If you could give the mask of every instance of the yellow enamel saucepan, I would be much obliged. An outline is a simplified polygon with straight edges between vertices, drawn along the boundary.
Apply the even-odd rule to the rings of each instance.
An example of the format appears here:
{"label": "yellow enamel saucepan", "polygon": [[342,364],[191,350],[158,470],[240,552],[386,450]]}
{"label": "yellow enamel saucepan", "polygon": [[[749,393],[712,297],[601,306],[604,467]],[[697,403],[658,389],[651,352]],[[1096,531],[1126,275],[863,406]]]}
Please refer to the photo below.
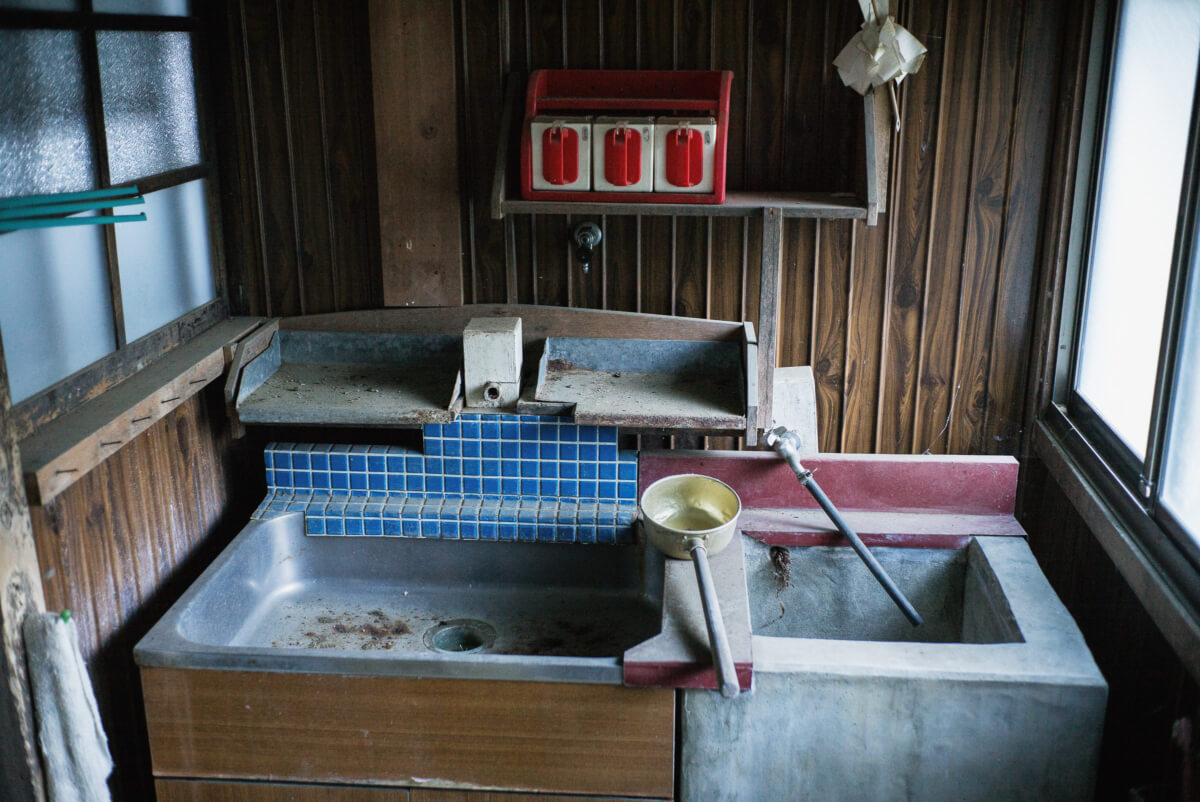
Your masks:
{"label": "yellow enamel saucepan", "polygon": [[707,558],[726,547],[733,537],[741,507],[740,499],[734,490],[719,480],[698,474],[681,474],[663,478],[650,485],[642,495],[640,503],[644,528],[652,544],[668,556],[677,559],[691,559],[694,564],[718,682],[722,695],[733,698],[740,691],[735,668]]}

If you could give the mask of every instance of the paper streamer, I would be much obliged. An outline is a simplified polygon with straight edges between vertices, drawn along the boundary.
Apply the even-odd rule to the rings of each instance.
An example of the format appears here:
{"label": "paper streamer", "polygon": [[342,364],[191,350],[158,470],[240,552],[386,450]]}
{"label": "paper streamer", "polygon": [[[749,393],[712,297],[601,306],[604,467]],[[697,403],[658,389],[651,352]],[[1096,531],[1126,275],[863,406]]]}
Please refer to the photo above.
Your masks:
{"label": "paper streamer", "polygon": [[906,75],[918,72],[928,49],[889,15],[888,0],[858,0],[865,20],[860,29],[835,59],[834,63],[844,84],[865,95],[868,90],[893,81],[898,85]]}

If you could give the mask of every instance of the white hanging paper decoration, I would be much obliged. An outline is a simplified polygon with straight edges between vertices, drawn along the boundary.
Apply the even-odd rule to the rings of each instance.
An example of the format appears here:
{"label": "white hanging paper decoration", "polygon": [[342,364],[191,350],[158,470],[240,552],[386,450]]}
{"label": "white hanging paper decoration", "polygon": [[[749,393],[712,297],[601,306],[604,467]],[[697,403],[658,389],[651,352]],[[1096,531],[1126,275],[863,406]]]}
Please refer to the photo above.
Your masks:
{"label": "white hanging paper decoration", "polygon": [[833,61],[843,82],[865,96],[868,89],[893,81],[897,84],[907,75],[918,71],[927,51],[923,44],[889,15],[888,0],[858,0],[865,20],[860,29]]}

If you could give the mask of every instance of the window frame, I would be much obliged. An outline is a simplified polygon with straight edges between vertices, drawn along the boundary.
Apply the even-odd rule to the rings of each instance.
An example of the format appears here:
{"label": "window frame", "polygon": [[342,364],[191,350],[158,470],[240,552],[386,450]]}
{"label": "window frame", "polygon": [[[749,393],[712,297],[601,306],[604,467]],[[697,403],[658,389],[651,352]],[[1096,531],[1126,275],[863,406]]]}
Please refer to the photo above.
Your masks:
{"label": "window frame", "polygon": [[[187,16],[123,14],[94,12],[92,0],[80,0],[78,11],[44,11],[28,9],[0,9],[0,29],[70,30],[80,32],[87,97],[87,119],[91,130],[98,188],[137,186],[142,195],[208,178],[206,202],[214,288],[214,298],[132,342],[127,341],[114,225],[103,225],[115,343],[114,351],[11,407],[17,437],[23,440],[43,425],[71,411],[227,317],[229,312],[215,147],[209,104],[208,67],[202,52],[202,35],[212,27],[212,17],[203,10],[211,4],[196,2]],[[196,164],[123,182],[111,182],[100,75],[97,31],[183,32],[190,36],[196,100],[200,161]]]}
{"label": "window frame", "polygon": [[1075,390],[1093,235],[1118,40],[1120,13],[1125,0],[1099,0],[1095,7],[1084,100],[1084,115],[1075,173],[1075,193],[1071,212],[1070,235],[1057,342],[1052,402],[1042,413],[1042,424],[1069,461],[1100,496],[1141,557],[1145,557],[1155,578],[1164,581],[1188,608],[1193,620],[1200,620],[1200,531],[1193,538],[1160,502],[1161,483],[1179,351],[1187,299],[1192,282],[1200,280],[1194,265],[1200,258],[1200,63],[1192,104],[1179,205],[1145,457],[1140,460]]}

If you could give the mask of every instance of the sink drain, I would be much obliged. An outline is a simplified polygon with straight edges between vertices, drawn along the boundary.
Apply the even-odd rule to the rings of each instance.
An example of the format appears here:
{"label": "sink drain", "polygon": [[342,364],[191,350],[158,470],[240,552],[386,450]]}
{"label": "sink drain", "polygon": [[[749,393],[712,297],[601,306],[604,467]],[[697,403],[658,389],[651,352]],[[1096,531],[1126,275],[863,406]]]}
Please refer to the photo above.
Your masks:
{"label": "sink drain", "polygon": [[496,633],[493,627],[484,621],[472,619],[457,619],[438,624],[425,632],[423,639],[426,647],[439,652],[460,654],[479,652],[491,647],[495,640]]}

